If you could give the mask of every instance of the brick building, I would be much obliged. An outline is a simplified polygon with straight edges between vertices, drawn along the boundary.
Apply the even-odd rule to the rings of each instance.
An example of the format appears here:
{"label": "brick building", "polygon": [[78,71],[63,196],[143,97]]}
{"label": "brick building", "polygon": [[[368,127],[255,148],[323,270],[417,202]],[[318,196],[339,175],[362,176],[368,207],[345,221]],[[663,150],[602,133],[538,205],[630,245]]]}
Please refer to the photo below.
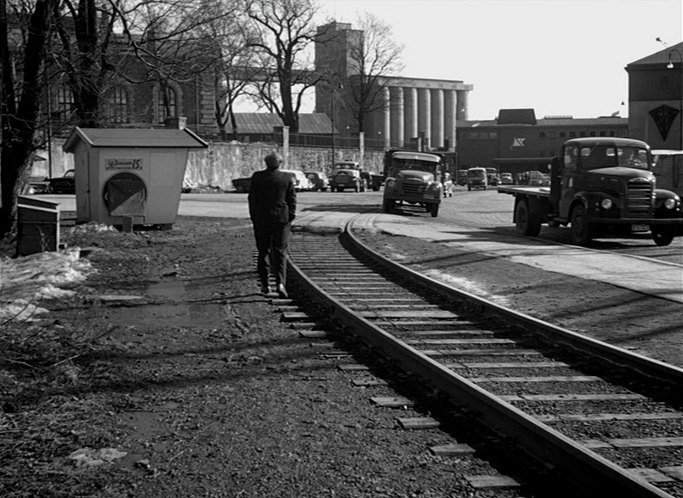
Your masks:
{"label": "brick building", "polygon": [[545,172],[552,156],[556,155],[563,142],[571,138],[609,136],[623,137],[628,135],[628,119],[613,116],[581,119],[568,116],[545,117],[537,120],[533,109],[501,109],[496,120],[473,121],[458,121],[457,137],[458,145],[458,169],[465,169],[476,166],[497,168],[501,172],[516,173],[533,170]]}

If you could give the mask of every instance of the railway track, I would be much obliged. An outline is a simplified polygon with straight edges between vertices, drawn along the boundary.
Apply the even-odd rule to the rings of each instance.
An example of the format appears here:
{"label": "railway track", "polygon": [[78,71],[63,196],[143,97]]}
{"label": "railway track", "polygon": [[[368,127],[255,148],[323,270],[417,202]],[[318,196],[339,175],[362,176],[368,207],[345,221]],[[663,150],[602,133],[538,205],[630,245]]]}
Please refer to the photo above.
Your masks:
{"label": "railway track", "polygon": [[683,497],[683,401],[680,395],[683,370],[594,340],[513,311],[464,292],[458,291],[392,262],[373,252],[353,235],[353,221],[338,235],[297,231],[290,246],[290,273],[300,293],[377,351],[448,398],[452,404],[465,408],[482,423],[548,467],[559,483],[569,483],[586,496],[653,497]]}

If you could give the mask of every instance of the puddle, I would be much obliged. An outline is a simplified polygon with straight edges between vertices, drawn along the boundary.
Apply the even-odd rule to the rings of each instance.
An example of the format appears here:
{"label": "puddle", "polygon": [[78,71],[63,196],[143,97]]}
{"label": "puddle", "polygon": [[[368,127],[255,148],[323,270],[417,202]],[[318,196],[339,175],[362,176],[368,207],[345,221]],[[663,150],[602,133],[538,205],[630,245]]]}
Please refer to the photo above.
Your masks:
{"label": "puddle", "polygon": [[[148,323],[158,326],[219,328],[222,324],[222,317],[220,304],[208,301],[211,297],[209,293],[192,292],[193,288],[199,289],[200,285],[187,282],[174,280],[154,283],[145,290],[151,301],[166,301],[160,304],[145,304],[121,308],[108,308],[107,314],[110,321],[124,325],[138,325]],[[204,303],[202,299],[208,300]]]}

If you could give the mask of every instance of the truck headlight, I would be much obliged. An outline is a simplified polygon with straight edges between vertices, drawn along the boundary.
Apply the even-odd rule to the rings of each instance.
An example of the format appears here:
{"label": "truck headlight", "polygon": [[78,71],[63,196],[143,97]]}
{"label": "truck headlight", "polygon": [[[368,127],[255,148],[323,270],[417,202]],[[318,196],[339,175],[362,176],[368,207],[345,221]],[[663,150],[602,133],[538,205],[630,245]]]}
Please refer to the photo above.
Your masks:
{"label": "truck headlight", "polygon": [[386,188],[393,189],[395,186],[395,180],[394,178],[390,178],[386,180],[385,185]]}
{"label": "truck headlight", "polygon": [[601,201],[600,205],[603,209],[608,210],[612,208],[613,204],[612,200],[608,198],[606,198]]}
{"label": "truck headlight", "polygon": [[669,210],[675,209],[676,205],[676,199],[672,198],[667,198],[664,203],[664,207]]}

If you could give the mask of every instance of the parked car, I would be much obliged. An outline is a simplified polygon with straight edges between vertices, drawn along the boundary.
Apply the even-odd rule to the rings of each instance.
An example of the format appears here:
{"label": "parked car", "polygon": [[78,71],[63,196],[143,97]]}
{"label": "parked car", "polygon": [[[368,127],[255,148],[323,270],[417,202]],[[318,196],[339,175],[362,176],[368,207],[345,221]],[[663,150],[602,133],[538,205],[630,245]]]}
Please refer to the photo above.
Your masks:
{"label": "parked car", "polygon": [[304,172],[311,183],[313,191],[327,191],[329,184],[329,180],[325,172],[319,171],[314,171],[308,170]]}
{"label": "parked car", "polygon": [[341,192],[346,189],[352,189],[356,192],[364,192],[366,189],[366,180],[361,177],[361,172],[356,169],[335,169],[329,179],[330,189],[333,191]]}
{"label": "parked car", "polygon": [[535,186],[546,186],[550,185],[550,180],[549,176],[542,173],[538,171],[529,171],[527,176],[528,180],[528,185]]}
{"label": "parked car", "polygon": [[501,179],[501,184],[504,185],[510,185],[514,184],[514,180],[512,174],[510,173],[503,173],[500,175]]}
{"label": "parked car", "polygon": [[251,181],[251,177],[244,177],[240,178],[232,179],[232,184],[236,192],[241,193],[247,193],[250,191]]}
{"label": "parked car", "polygon": [[299,170],[287,170],[281,169],[280,171],[288,174],[293,177],[295,189],[298,192],[304,191],[308,191],[312,190],[312,185],[309,179],[303,171]]}
{"label": "parked car", "polygon": [[24,193],[29,195],[34,194],[47,194],[51,193],[51,188],[49,182],[47,178],[35,177],[29,178],[29,179],[24,188]]}
{"label": "parked car", "polygon": [[49,185],[50,192],[54,194],[75,194],[75,169],[68,169],[62,177],[52,178],[48,179],[47,181]]}

